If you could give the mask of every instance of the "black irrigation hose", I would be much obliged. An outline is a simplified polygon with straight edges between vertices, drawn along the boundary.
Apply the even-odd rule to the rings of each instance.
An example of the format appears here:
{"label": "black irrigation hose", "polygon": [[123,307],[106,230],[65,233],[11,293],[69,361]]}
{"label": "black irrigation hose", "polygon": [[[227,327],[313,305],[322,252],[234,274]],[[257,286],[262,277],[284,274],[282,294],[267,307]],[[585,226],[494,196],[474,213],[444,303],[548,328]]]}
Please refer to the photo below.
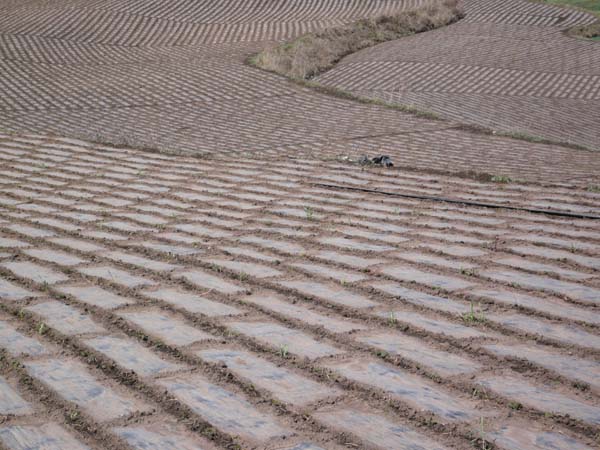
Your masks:
{"label": "black irrigation hose", "polygon": [[378,194],[388,196],[441,202],[496,209],[503,209],[517,211],[522,211],[537,214],[543,214],[547,215],[572,218],[585,219],[600,220],[600,216],[591,215],[539,209],[499,205],[495,204],[453,199],[444,197],[404,194],[377,190],[336,185],[321,183],[312,183],[312,185],[326,188],[364,192]]}

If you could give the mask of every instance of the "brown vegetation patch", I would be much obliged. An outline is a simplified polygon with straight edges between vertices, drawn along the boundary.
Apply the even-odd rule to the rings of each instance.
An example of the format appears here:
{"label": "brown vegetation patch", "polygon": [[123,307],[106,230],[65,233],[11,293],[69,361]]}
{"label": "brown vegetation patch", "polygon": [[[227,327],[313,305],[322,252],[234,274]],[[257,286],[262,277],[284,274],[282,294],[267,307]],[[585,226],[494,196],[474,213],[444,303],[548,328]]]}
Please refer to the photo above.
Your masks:
{"label": "brown vegetation patch", "polygon": [[572,36],[585,38],[588,39],[600,38],[600,19],[592,24],[585,25],[581,25],[573,27],[568,30],[568,34]]}
{"label": "brown vegetation patch", "polygon": [[321,31],[306,34],[291,42],[283,43],[264,50],[252,59],[252,63],[261,68],[285,75],[293,78],[308,79],[329,69],[345,56],[365,48],[413,34],[431,30],[453,23],[463,17],[463,10],[458,0],[437,0],[426,3],[422,6],[389,15],[382,15],[372,18],[362,19],[347,25],[329,28]]}

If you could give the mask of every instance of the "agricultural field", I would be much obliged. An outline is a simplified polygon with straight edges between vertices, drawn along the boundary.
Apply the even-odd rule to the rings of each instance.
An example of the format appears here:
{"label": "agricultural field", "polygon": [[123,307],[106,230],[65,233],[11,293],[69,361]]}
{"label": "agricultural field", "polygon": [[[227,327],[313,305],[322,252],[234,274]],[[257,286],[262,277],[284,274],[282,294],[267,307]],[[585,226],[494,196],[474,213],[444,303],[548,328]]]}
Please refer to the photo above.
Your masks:
{"label": "agricultural field", "polygon": [[[566,30],[595,23],[593,14],[525,0],[464,0],[460,14],[428,31],[371,37],[374,44],[338,58],[330,69],[295,79],[259,67],[257,55],[332,30],[349,29],[366,18],[414,15],[428,5],[421,0],[225,0],[218,2],[194,0],[0,0],[0,450],[191,450],[206,449],[333,450],[351,449],[446,450],[589,450],[600,446],[600,42],[572,36]],[[362,156],[387,155],[395,165],[385,168]]]}

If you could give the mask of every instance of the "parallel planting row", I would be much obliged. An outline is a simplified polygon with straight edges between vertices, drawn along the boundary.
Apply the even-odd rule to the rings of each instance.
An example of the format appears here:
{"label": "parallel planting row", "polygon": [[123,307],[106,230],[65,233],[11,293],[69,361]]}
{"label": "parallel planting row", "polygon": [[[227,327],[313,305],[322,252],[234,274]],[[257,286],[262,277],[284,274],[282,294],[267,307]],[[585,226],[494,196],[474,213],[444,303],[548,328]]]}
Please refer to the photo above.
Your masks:
{"label": "parallel planting row", "polygon": [[12,450],[45,444],[49,449],[130,448],[190,449],[223,447],[308,449],[421,447],[462,449],[490,445],[505,449],[559,448],[592,449],[600,429],[600,313],[600,230],[596,221],[379,195],[356,189],[377,189],[410,195],[417,194],[598,216],[600,194],[569,187],[480,182],[405,171],[362,170],[315,160],[267,161],[227,157],[204,160],[144,153],[43,136],[0,136],[0,232],[0,346],[4,351],[0,367],[0,412],[8,417],[0,427],[0,443]]}

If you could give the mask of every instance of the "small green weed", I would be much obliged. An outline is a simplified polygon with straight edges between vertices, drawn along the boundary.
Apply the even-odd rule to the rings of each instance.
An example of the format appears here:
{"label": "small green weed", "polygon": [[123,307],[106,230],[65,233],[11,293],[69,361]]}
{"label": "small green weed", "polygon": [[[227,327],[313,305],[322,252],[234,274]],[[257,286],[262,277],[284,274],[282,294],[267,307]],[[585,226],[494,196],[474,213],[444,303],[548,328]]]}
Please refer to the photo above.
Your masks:
{"label": "small green weed", "polygon": [[279,349],[279,353],[282,358],[287,358],[289,353],[289,349],[287,344],[283,344],[285,345],[281,345]]}
{"label": "small green weed", "polygon": [[389,312],[388,323],[391,326],[393,326],[397,324],[397,320],[396,315],[394,311]]}
{"label": "small green weed", "polygon": [[479,440],[481,450],[489,450],[491,449],[491,445],[487,442],[485,428],[484,420],[483,416],[480,420],[479,432],[480,436],[479,439],[475,439],[473,442],[475,445]]}
{"label": "small green weed", "polygon": [[464,275],[474,277],[472,276],[477,276],[477,270],[474,268],[461,268],[460,271],[460,273]]}
{"label": "small green weed", "polygon": [[462,317],[465,322],[472,323],[482,323],[486,321],[486,319],[480,306],[479,308],[479,312],[475,311],[474,303],[471,300],[470,305],[470,311],[466,313],[464,313]]}
{"label": "small green weed", "polygon": [[517,411],[522,409],[523,407],[523,405],[519,402],[515,401],[511,401],[508,405],[510,409],[515,410]]}
{"label": "small green weed", "polygon": [[492,176],[491,180],[492,182],[501,183],[511,183],[512,181],[513,180],[509,177],[508,176],[496,175],[497,176]]}
{"label": "small green weed", "polygon": [[306,206],[304,208],[305,215],[307,220],[311,221],[314,220],[314,212],[313,208]]}

